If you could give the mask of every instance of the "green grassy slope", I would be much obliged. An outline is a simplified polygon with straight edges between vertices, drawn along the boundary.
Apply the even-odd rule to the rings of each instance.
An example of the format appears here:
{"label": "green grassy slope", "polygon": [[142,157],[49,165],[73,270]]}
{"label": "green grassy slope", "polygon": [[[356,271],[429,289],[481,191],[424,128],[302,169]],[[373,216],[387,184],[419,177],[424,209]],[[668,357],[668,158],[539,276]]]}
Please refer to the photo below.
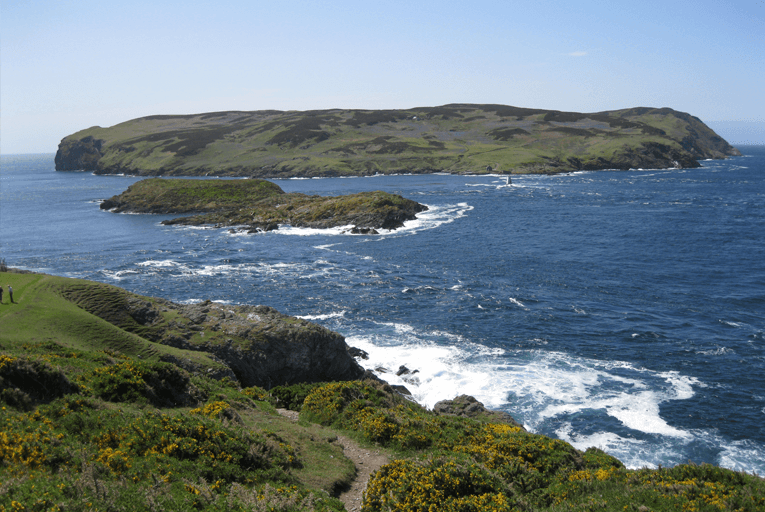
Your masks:
{"label": "green grassy slope", "polygon": [[[122,329],[97,316],[90,313],[64,298],[63,294],[75,290],[80,286],[91,286],[95,283],[39,274],[11,274],[0,272],[0,282],[11,282],[14,289],[15,304],[10,304],[7,290],[0,306],[0,344],[40,343],[51,342],[76,350],[95,351],[113,350],[134,357],[138,357],[151,361],[158,361],[164,356],[179,357],[192,361],[201,368],[222,368],[221,364],[210,359],[209,355],[202,352],[180,350],[150,342],[146,339]],[[102,292],[91,297],[94,302],[105,300],[104,310],[111,309],[114,305],[109,303],[108,287],[102,284]]]}
{"label": "green grassy slope", "polygon": [[109,128],[93,127],[63,138],[56,157],[56,170],[92,170],[98,173],[122,173],[146,175],[219,175],[268,177],[366,175],[378,173],[418,173],[443,171],[457,173],[561,172],[581,169],[698,166],[698,160],[738,154],[735,150],[695,117],[669,109],[638,108],[596,113],[575,113],[490,105],[456,104],[403,110],[355,110],[223,112],[183,116],[154,116],[128,121]]}
{"label": "green grassy slope", "polygon": [[[333,497],[353,479],[354,468],[336,441],[338,433],[352,437],[360,444],[386,453],[393,461],[371,476],[361,511],[562,511],[577,510],[636,511],[760,511],[765,507],[765,481],[758,477],[711,466],[690,464],[655,470],[627,470],[619,461],[595,448],[583,452],[562,441],[526,432],[516,425],[433,413],[397,394],[384,383],[369,381],[303,384],[270,389],[243,387],[230,378],[216,380],[159,360],[167,348],[130,332],[136,329],[123,294],[108,286],[50,276],[1,272],[0,281],[13,284],[16,304],[9,304],[6,294],[0,313],[0,511],[172,510],[341,511],[344,505]],[[276,414],[275,405],[301,411],[297,424]]]}

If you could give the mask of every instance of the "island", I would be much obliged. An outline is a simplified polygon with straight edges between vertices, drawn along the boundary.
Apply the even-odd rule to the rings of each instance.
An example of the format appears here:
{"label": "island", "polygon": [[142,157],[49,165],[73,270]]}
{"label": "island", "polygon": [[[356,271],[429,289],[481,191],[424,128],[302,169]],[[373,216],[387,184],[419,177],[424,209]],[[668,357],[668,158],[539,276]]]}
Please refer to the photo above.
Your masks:
{"label": "island", "polygon": [[168,214],[196,214],[163,221],[163,224],[206,225],[244,229],[250,232],[271,231],[286,223],[294,227],[326,228],[347,226],[349,232],[356,234],[379,234],[378,229],[392,230],[402,227],[405,221],[416,219],[416,214],[428,210],[427,206],[394,194],[377,191],[338,196],[312,196],[300,193],[286,193],[275,183],[259,179],[229,180],[207,179],[175,179],[149,178],[135,183],[122,193],[102,202],[99,208],[116,212]]}
{"label": "island", "polygon": [[486,104],[453,104],[396,110],[359,110],[337,109],[302,111],[235,111],[185,115],[158,115],[131,120],[106,128],[95,126],[64,137],[55,156],[56,170],[147,176],[232,176],[266,178],[305,176],[315,177],[438,172],[473,174],[558,173],[582,170],[657,168],[696,168],[703,159],[719,159],[741,154],[694,115],[667,108],[632,108],[592,113],[567,112]]}

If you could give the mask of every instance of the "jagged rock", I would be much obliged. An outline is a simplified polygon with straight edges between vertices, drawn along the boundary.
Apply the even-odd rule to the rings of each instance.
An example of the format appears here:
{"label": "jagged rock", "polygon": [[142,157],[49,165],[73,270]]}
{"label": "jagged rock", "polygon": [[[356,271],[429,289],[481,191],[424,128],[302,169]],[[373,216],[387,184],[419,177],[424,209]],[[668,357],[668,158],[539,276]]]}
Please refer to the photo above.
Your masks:
{"label": "jagged rock", "polygon": [[379,232],[373,228],[367,227],[361,227],[355,226],[350,230],[351,234],[379,234]]}
{"label": "jagged rock", "polygon": [[355,358],[359,358],[364,360],[368,360],[369,357],[367,352],[358,348],[354,347],[348,347],[348,352],[351,356]]}
{"label": "jagged rock", "polygon": [[411,397],[413,395],[412,394],[405,386],[401,385],[390,385],[391,388],[397,392],[402,395]]}
{"label": "jagged rock", "polygon": [[477,401],[474,397],[467,395],[461,395],[451,400],[445,400],[437,402],[433,407],[433,411],[440,414],[459,416],[472,418],[487,422],[500,423],[505,423],[524,428],[521,424],[516,421],[512,416],[505,412],[487,410],[481,402]]}
{"label": "jagged rock", "polygon": [[272,231],[277,230],[279,226],[278,223],[263,223],[265,224],[252,225],[248,231],[249,234],[255,233],[268,232]]}

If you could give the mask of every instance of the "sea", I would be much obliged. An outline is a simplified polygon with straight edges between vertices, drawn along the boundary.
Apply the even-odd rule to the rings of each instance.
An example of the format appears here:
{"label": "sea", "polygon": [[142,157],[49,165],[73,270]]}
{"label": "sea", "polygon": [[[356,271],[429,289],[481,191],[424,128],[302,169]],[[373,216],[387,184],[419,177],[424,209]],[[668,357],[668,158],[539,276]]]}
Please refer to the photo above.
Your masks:
{"label": "sea", "polygon": [[[578,448],[599,447],[635,469],[705,462],[765,476],[765,146],[742,146],[743,156],[702,162],[702,168],[580,172],[558,175],[517,175],[508,184],[502,176],[468,176],[444,174],[273,180],[286,191],[320,195],[338,195],[370,190],[390,191],[427,205],[430,209],[398,230],[374,235],[351,235],[343,229],[317,230],[282,227],[274,232],[251,234],[223,229],[160,225],[171,216],[118,214],[99,209],[100,202],[124,190],[139,178],[54,171],[54,154],[0,156],[0,257],[13,267],[113,284],[137,293],[189,304],[210,299],[225,304],[262,304],[316,322],[344,335],[348,344],[369,353],[360,363],[391,383],[407,386],[416,401],[427,407],[462,394],[472,395],[489,408],[509,412],[530,431],[565,440]],[[411,373],[396,376],[402,365]]]}

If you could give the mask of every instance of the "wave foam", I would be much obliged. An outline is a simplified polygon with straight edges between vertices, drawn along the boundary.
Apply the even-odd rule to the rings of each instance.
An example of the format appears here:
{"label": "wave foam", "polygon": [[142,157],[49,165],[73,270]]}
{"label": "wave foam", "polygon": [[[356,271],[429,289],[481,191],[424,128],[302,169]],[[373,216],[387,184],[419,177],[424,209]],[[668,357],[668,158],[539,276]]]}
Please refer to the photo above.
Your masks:
{"label": "wave foam", "polygon": [[345,316],[346,311],[339,311],[341,312],[336,312],[324,314],[310,315],[295,315],[299,318],[311,321],[332,319],[333,318],[341,318]]}
{"label": "wave foam", "polygon": [[[422,330],[404,323],[372,322],[371,328],[346,334],[348,344],[366,351],[370,359],[359,362],[368,369],[384,368],[389,370],[380,376],[390,383],[407,386],[416,401],[431,409],[438,401],[464,394],[472,395],[489,408],[507,411],[532,431],[552,432],[582,450],[595,445],[614,455],[631,468],[651,467],[686,462],[698,450],[719,452],[719,465],[736,469],[765,468],[762,462],[765,448],[754,443],[726,442],[710,431],[687,430],[670,424],[661,415],[661,405],[670,401],[690,399],[695,396],[695,389],[706,385],[697,379],[674,371],[659,372],[621,361],[601,361],[540,349],[508,350],[483,346],[447,332]],[[395,372],[402,365],[418,373],[414,376],[396,377]]]}

